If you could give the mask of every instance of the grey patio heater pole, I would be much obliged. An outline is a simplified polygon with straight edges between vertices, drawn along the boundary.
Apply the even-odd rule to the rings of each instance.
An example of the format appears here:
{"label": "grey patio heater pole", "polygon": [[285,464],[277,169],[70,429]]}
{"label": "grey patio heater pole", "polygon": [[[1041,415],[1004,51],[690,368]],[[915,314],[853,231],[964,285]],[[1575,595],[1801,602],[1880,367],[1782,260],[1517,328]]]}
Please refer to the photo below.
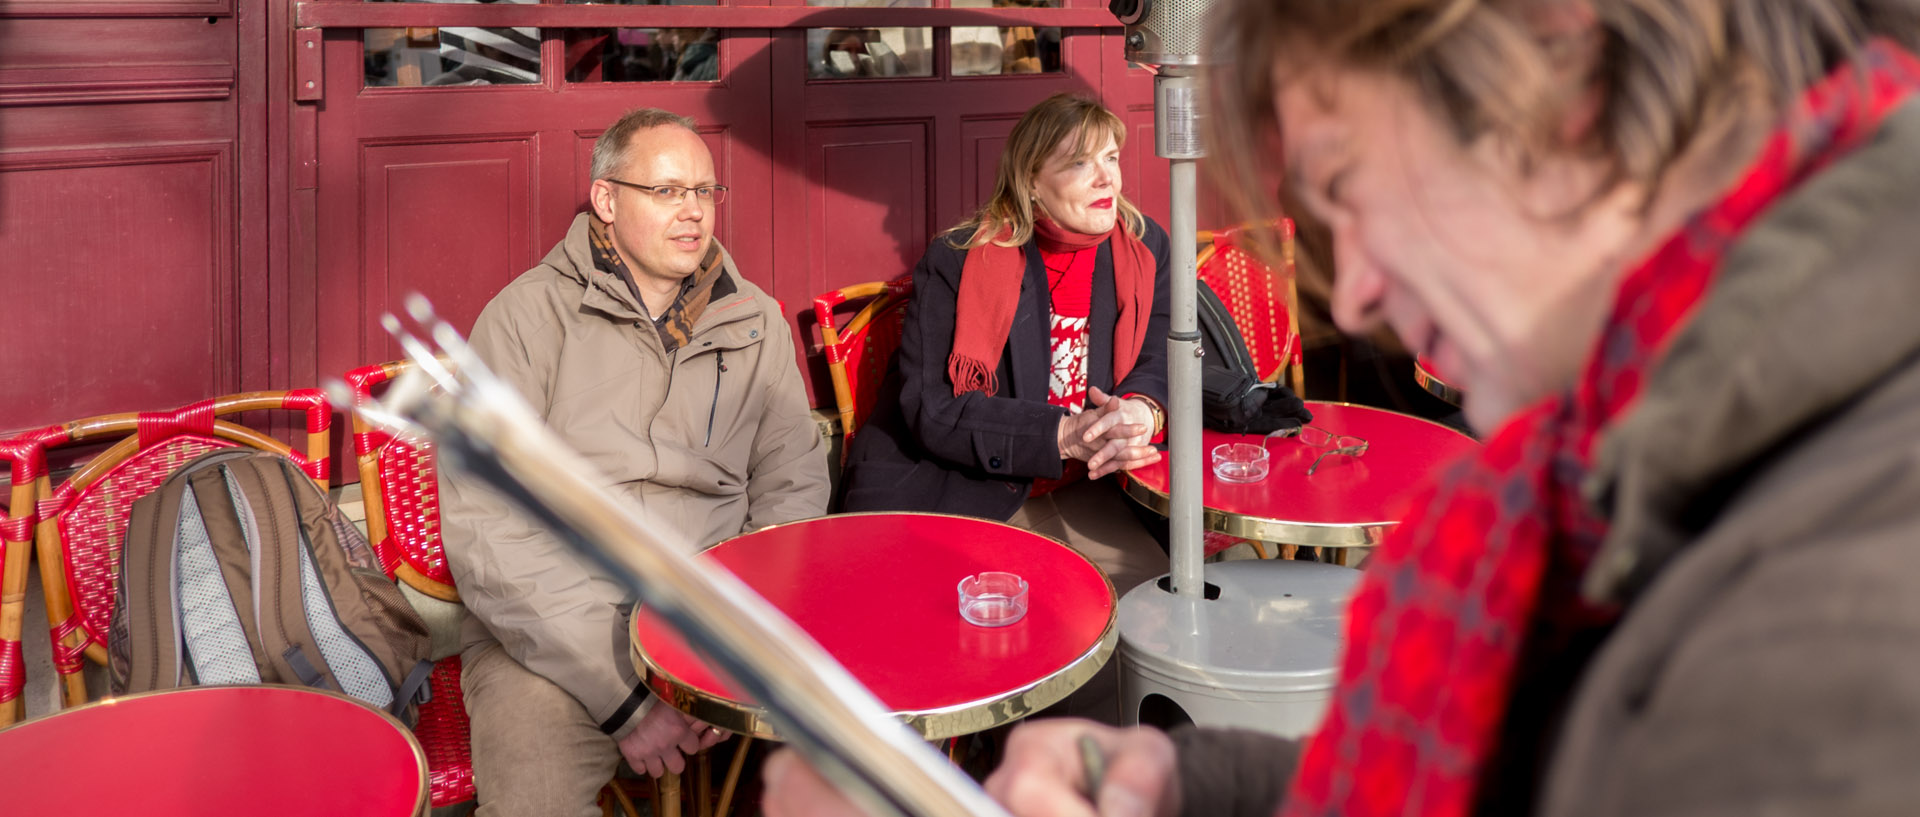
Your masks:
{"label": "grey patio heater pole", "polygon": [[1172,590],[1183,597],[1203,596],[1202,496],[1205,454],[1202,450],[1200,381],[1202,348],[1198,331],[1196,281],[1197,185],[1196,160],[1203,155],[1198,132],[1198,79],[1189,67],[1163,67],[1154,80],[1156,154],[1170,160],[1170,250],[1173,262],[1168,343],[1169,363],[1169,396],[1167,437],[1170,475],[1169,507]]}

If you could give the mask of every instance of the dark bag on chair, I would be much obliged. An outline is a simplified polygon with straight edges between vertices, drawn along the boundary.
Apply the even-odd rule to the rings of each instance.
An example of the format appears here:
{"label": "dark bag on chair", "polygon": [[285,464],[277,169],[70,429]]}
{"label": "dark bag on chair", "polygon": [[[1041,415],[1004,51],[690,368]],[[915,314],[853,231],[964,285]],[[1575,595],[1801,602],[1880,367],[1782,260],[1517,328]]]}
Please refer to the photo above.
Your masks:
{"label": "dark bag on chair", "polygon": [[201,684],[279,683],[304,685],[340,692],[387,711],[410,725],[429,693],[429,637],[424,623],[377,565],[365,539],[315,483],[283,456],[245,448],[225,448],[205,454],[176,469],[157,489],[134,503],[123,545],[108,645],[110,681],[116,694]]}
{"label": "dark bag on chair", "polygon": [[1201,280],[1197,287],[1198,316],[1203,348],[1202,369],[1202,404],[1205,427],[1231,433],[1268,433],[1284,428],[1296,427],[1311,421],[1312,415],[1292,390],[1283,384],[1262,382],[1239,328],[1221,300],[1205,282]]}

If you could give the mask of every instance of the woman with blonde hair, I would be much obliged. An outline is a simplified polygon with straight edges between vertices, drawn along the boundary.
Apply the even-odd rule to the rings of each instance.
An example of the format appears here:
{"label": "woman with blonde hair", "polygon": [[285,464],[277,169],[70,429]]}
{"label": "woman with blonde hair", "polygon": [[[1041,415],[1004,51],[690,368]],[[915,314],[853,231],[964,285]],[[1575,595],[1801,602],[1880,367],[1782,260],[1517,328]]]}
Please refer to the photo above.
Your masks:
{"label": "woman with blonde hair", "polygon": [[[988,788],[1027,814],[1347,815],[1870,815],[1920,810],[1920,649],[1920,324],[1910,313],[1920,298],[1920,3],[1908,0],[1227,0],[1216,21],[1214,166],[1252,212],[1268,212],[1279,181],[1335,236],[1334,317],[1356,333],[1383,323],[1464,383],[1468,418],[1489,435],[1484,451],[1442,473],[1371,562],[1352,605],[1338,688],[1324,725],[1301,745],[1241,731],[1187,730],[1174,737],[1061,721],[1017,731]],[[769,768],[772,797],[813,804],[805,771],[786,758]],[[1103,787],[1086,793],[1076,759],[1084,739],[1108,756]]]}
{"label": "woman with blonde hair", "polygon": [[1002,520],[1062,539],[1106,570],[1120,592],[1166,570],[1166,557],[1105,474],[1158,460],[1151,442],[1165,424],[1168,236],[1123,196],[1120,157],[1127,130],[1119,118],[1089,98],[1059,93],[1034,106],[1013,126],[1002,154],[993,196],[973,217],[935,239],[916,268],[900,349],[873,416],[852,442],[844,507],[848,511],[901,510],[953,513]]}

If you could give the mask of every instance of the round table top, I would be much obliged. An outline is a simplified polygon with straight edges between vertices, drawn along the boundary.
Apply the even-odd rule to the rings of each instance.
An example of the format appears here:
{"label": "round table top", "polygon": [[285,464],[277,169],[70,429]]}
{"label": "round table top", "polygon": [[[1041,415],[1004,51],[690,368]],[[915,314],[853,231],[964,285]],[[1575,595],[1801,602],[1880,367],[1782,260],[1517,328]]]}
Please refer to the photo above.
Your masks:
{"label": "round table top", "polygon": [[[1065,697],[1098,670],[1115,647],[1115,592],[1106,575],[1083,556],[1056,540],[994,521],[936,514],[877,513],[836,515],[770,527],[722,542],[701,554],[737,576],[805,630],[886,705],[929,740],[985,730],[1027,716]],[[732,731],[779,738],[761,710],[713,672],[674,630],[642,607],[633,618],[635,663],[655,692],[689,714]],[[984,571],[1008,571],[1022,576],[1029,584],[1029,610],[1023,619],[1007,627],[988,628],[972,625],[959,616],[957,586],[961,578]]]}
{"label": "round table top", "polygon": [[305,688],[270,686],[192,687],[106,699],[0,730],[1,801],[10,814],[60,814],[106,808],[110,800],[122,801],[144,815],[248,814],[268,810],[284,817],[424,815],[428,799],[426,759],[411,733],[393,717],[340,695]]}
{"label": "round table top", "polygon": [[[1305,472],[1321,451],[1294,438],[1271,438],[1203,430],[1202,454],[1210,464],[1213,447],[1230,442],[1264,444],[1270,456],[1268,477],[1256,483],[1232,483],[1217,479],[1210,466],[1203,468],[1203,503],[1207,528],[1243,538],[1284,544],[1340,547],[1378,545],[1386,530],[1399,521],[1402,501],[1437,468],[1476,449],[1479,444],[1461,432],[1431,421],[1382,409],[1341,403],[1307,401],[1315,426],[1339,435],[1357,436],[1368,441],[1368,451],[1361,457],[1330,456],[1311,477]],[[1128,473],[1127,494],[1163,515],[1168,507],[1168,458]]]}
{"label": "round table top", "polygon": [[1446,402],[1456,406],[1463,405],[1464,393],[1460,388],[1444,379],[1431,360],[1423,356],[1417,356],[1414,363],[1414,373],[1416,381],[1424,390]]}

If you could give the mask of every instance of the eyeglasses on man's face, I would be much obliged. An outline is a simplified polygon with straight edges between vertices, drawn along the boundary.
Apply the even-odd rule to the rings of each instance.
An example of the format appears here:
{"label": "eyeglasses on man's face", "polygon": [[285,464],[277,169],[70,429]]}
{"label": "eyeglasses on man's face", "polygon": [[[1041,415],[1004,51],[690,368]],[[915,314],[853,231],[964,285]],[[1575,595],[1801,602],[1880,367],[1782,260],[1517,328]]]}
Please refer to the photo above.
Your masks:
{"label": "eyeglasses on man's face", "polygon": [[607,182],[645,192],[656,203],[666,207],[678,207],[685,201],[689,193],[693,194],[702,205],[712,205],[722,203],[725,199],[728,188],[722,185],[712,185],[697,187],[667,184],[657,185],[644,185],[616,179],[606,178]]}
{"label": "eyeglasses on man's face", "polygon": [[1337,435],[1315,426],[1302,425],[1297,427],[1280,429],[1266,435],[1269,439],[1293,437],[1309,447],[1325,449],[1314,460],[1307,470],[1307,475],[1312,476],[1320,465],[1330,456],[1342,455],[1354,457],[1364,456],[1370,444],[1365,439],[1347,435]]}

